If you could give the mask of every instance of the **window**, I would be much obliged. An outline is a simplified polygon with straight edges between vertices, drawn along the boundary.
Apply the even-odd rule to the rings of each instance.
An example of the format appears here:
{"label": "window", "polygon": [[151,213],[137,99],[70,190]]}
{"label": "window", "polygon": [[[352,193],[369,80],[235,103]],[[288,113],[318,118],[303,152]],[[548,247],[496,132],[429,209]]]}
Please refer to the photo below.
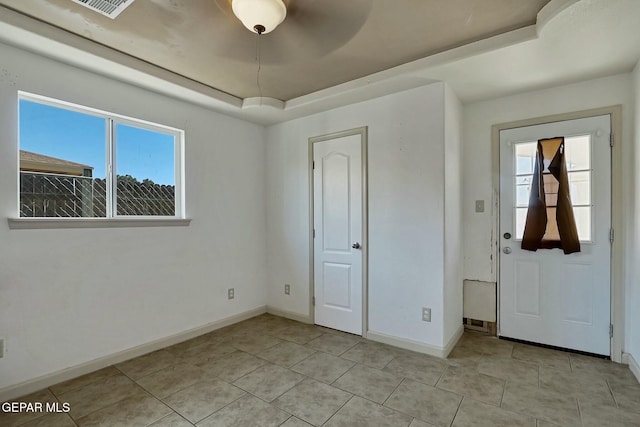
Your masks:
{"label": "window", "polygon": [[[579,135],[575,136],[565,137],[565,154],[569,183],[569,188],[579,239],[583,242],[590,242],[592,238],[591,207],[591,177],[592,173],[591,160],[591,135]],[[536,154],[537,142],[522,142],[515,145],[515,198],[516,202],[515,213],[515,235],[517,239],[521,240],[523,236],[534,169],[534,165]]]}
{"label": "window", "polygon": [[19,102],[19,165],[20,183],[19,206],[20,217],[105,218],[129,217],[172,218],[183,218],[182,163],[183,132],[172,128],[21,92]]}

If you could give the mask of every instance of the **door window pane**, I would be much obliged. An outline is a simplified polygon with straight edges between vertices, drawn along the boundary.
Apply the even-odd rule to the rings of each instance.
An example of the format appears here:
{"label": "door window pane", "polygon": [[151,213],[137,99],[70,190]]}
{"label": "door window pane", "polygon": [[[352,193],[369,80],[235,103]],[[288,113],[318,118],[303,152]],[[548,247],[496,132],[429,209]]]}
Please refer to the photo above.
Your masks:
{"label": "door window pane", "polygon": [[591,175],[590,171],[584,171],[582,172],[569,172],[568,174],[571,199],[573,205],[590,205],[591,201],[591,192],[590,179]]}
{"label": "door window pane", "polygon": [[527,207],[529,202],[529,198],[531,189],[531,185],[529,181],[529,183],[521,185],[516,185],[516,207]]}
{"label": "door window pane", "polygon": [[584,206],[582,207],[573,207],[574,215],[580,241],[591,241],[591,206]]}
{"label": "door window pane", "polygon": [[565,138],[565,157],[568,171],[579,170],[591,170],[591,158],[590,142],[591,138],[590,135],[583,135],[581,136],[569,137]]}
{"label": "door window pane", "polygon": [[526,217],[528,208],[515,208],[515,230],[516,234],[515,235],[517,239],[521,240],[523,235],[526,221]]}
{"label": "door window pane", "polygon": [[518,143],[515,147],[515,156],[516,160],[515,171],[516,175],[533,174],[534,170],[534,163],[536,152],[537,146],[537,142],[527,142],[525,143]]}

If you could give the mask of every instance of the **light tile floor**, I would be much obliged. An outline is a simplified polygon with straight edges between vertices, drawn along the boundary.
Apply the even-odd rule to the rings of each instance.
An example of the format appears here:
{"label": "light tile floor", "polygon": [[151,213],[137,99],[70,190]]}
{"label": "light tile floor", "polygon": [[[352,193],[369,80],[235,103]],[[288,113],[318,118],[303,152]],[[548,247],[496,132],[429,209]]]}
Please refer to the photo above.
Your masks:
{"label": "light tile floor", "polygon": [[72,406],[69,414],[0,414],[0,426],[152,426],[156,427],[209,426],[346,426],[404,426],[417,427],[440,426],[467,427],[640,426],[640,385],[627,367],[599,359],[499,340],[482,334],[466,333],[447,361],[361,339],[355,336],[270,315],[263,315],[194,339],[54,386],[17,400],[45,402],[67,402]]}

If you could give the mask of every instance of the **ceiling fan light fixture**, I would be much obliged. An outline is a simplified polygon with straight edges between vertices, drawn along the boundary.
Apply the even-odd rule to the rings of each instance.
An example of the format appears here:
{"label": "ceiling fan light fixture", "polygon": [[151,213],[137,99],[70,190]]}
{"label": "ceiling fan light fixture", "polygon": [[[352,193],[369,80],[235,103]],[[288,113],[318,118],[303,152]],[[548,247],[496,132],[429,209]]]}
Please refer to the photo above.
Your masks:
{"label": "ceiling fan light fixture", "polygon": [[271,32],[286,18],[286,7],[282,0],[232,0],[232,8],[233,12],[246,28],[253,32],[264,34]]}

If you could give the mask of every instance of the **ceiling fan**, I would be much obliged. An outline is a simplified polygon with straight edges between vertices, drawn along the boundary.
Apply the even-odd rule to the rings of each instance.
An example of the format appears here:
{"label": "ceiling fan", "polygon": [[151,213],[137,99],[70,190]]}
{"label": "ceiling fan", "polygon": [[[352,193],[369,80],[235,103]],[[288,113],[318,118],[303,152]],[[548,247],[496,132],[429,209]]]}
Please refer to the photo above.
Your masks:
{"label": "ceiling fan", "polygon": [[221,13],[212,18],[216,34],[223,42],[214,44],[215,53],[244,62],[255,60],[256,34],[261,37],[261,57],[264,63],[285,63],[321,57],[341,47],[354,37],[366,21],[374,0],[214,0]]}
{"label": "ceiling fan", "polygon": [[274,30],[286,18],[287,8],[285,4],[282,0],[231,0],[231,6],[234,14],[243,24],[246,28],[259,34],[259,35],[266,34]]}

